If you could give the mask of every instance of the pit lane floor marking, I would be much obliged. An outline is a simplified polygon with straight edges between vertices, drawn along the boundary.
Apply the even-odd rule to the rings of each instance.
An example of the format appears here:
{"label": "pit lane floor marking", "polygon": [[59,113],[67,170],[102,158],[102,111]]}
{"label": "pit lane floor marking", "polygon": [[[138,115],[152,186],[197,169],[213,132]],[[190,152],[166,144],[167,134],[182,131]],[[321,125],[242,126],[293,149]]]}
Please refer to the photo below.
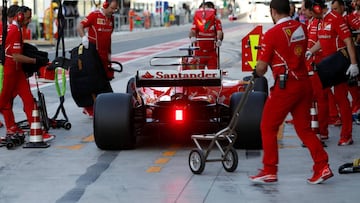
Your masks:
{"label": "pit lane floor marking", "polygon": [[176,153],[180,146],[176,145],[172,145],[174,146],[170,146],[168,150],[163,152],[161,157],[157,158],[154,162],[155,165],[153,166],[148,167],[146,171],[148,173],[157,173],[161,172],[163,166],[165,166],[171,159]]}
{"label": "pit lane floor marking", "polygon": [[75,150],[79,150],[83,148],[84,147],[86,143],[94,142],[94,135],[92,134],[82,138],[81,141],[82,143],[81,144],[77,144],[68,146],[56,146],[56,148],[61,149]]}

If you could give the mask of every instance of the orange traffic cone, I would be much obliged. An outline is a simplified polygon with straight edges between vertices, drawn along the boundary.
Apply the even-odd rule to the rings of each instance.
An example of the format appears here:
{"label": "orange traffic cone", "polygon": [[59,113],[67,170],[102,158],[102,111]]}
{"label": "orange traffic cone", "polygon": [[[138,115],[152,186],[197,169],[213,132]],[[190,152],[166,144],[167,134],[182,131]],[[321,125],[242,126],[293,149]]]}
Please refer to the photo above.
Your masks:
{"label": "orange traffic cone", "polygon": [[43,141],[43,132],[41,123],[40,118],[39,111],[37,107],[36,100],[34,103],[34,108],[32,112],[32,121],[30,127],[29,142],[27,142],[24,146],[24,148],[46,148],[50,146],[51,145]]}

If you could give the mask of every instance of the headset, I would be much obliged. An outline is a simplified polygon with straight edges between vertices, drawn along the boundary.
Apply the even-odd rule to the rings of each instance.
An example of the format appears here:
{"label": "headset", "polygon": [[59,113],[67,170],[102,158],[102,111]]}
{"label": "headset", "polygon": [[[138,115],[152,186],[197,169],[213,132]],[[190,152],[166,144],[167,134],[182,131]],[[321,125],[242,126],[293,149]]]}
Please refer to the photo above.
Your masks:
{"label": "headset", "polygon": [[23,10],[20,8],[22,7],[20,7],[17,12],[15,16],[14,17],[16,21],[20,24],[22,24],[23,23],[25,18]]}
{"label": "headset", "polygon": [[312,5],[311,10],[316,14],[321,14],[322,12],[322,8],[326,7],[325,6],[325,0],[311,0]]}
{"label": "headset", "polygon": [[25,18],[25,12],[26,12],[32,9],[28,8],[30,7],[25,6],[21,6],[17,11],[15,17],[14,17],[16,21],[20,24],[22,24],[24,22]]}
{"label": "headset", "polygon": [[110,4],[113,0],[105,0],[102,6],[103,6],[104,9],[107,9],[108,8]]}

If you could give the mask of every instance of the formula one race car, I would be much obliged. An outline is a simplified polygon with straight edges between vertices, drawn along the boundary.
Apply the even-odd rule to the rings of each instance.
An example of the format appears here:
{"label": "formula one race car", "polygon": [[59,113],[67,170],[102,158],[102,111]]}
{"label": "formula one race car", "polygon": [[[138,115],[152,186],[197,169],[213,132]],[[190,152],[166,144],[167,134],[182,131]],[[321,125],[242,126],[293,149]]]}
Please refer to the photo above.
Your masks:
{"label": "formula one race car", "polygon": [[[212,70],[204,69],[186,69],[190,64],[184,63],[184,57],[194,57],[189,55],[180,57],[180,63],[156,64],[159,60],[175,59],[175,56],[165,57],[154,57],[149,64],[156,69],[138,70],[135,76],[130,78],[127,85],[126,93],[105,93],[98,95],[94,107],[94,116],[93,125],[95,142],[98,148],[105,150],[122,149],[130,149],[135,147],[137,136],[150,134],[151,130],[166,136],[187,138],[190,140],[191,134],[198,133],[213,133],[228,124],[248,82],[244,80],[233,80],[225,79],[224,71],[219,69]],[[237,122],[236,131],[238,137],[233,147],[244,149],[261,149],[260,121],[264,104],[267,96],[268,87],[266,78],[258,78],[255,82],[254,89],[247,98],[247,102]]]}

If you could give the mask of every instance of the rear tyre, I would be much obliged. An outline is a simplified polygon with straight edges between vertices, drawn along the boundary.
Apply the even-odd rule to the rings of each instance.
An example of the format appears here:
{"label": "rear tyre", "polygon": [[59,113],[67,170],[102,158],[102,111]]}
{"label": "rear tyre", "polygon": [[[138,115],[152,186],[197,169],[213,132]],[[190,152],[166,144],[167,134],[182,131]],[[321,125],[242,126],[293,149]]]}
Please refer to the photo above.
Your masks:
{"label": "rear tyre", "polygon": [[258,77],[260,78],[256,78],[255,81],[253,89],[255,91],[263,92],[267,94],[265,95],[268,95],[268,82],[266,78],[264,77]]}
{"label": "rear tyre", "polygon": [[222,164],[224,168],[227,172],[232,172],[236,170],[238,165],[238,155],[236,150],[232,147],[224,158],[224,161],[223,159]]}
{"label": "rear tyre", "polygon": [[127,86],[126,93],[133,95],[135,86],[135,79],[136,78],[132,77],[128,80]]}
{"label": "rear tyre", "polygon": [[127,94],[117,93],[106,93],[98,95],[95,101],[94,110],[94,118],[93,122],[94,134],[95,142],[98,148],[105,150],[110,150],[131,149],[135,147],[136,141],[136,137],[134,133],[134,128],[133,121],[134,115],[132,104],[131,95]]}
{"label": "rear tyre", "polygon": [[203,171],[205,167],[205,156],[202,150],[198,149],[194,149],[190,152],[188,162],[189,160],[189,166],[191,170],[194,174],[201,174]]}
{"label": "rear tyre", "polygon": [[[237,149],[262,149],[262,144],[260,128],[260,124],[262,116],[263,109],[265,102],[267,96],[265,92],[256,91],[254,92],[250,92],[246,102],[241,111],[237,120],[235,131],[237,135],[237,138],[234,143],[234,147]],[[244,94],[243,92],[237,92],[232,95],[230,101],[230,116],[232,117],[235,113],[236,108]]]}

